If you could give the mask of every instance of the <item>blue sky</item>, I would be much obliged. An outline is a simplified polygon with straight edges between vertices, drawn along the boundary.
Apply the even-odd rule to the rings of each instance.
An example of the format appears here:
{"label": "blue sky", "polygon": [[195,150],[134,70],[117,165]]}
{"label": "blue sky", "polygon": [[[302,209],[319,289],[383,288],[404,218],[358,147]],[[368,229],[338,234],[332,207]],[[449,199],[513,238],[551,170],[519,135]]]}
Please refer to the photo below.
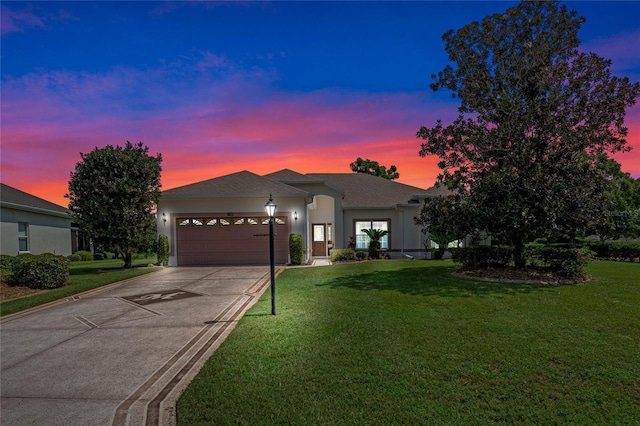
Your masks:
{"label": "blue sky", "polygon": [[[516,2],[24,2],[2,1],[2,182],[63,205],[70,172],[80,159],[79,153],[103,146],[141,141],[163,156],[163,187],[169,188],[245,169],[264,174],[287,167],[302,172],[349,172],[348,164],[359,156],[399,167],[400,182],[421,187],[432,186],[437,174],[436,158],[419,158],[420,141],[414,135],[421,125],[431,126],[440,117],[445,123],[455,117],[457,104],[447,92],[435,93],[429,89],[430,77],[448,63],[441,34],[493,13],[501,13]],[[563,2],[588,20],[579,34],[584,48],[613,60],[613,72],[640,82],[640,2],[575,2]],[[636,177],[640,176],[640,110],[637,106],[628,111],[629,143],[637,149],[616,158]]]}

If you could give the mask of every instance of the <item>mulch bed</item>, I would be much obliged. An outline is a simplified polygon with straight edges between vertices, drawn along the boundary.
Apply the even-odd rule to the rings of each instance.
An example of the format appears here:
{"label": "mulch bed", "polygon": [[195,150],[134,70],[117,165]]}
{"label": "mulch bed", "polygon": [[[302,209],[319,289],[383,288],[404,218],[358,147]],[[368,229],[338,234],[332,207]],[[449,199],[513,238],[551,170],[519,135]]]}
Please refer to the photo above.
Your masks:
{"label": "mulch bed", "polygon": [[48,290],[36,289],[32,289],[27,287],[15,286],[9,286],[5,281],[7,276],[2,275],[0,282],[0,302],[3,302],[35,294],[40,293],[47,291]]}

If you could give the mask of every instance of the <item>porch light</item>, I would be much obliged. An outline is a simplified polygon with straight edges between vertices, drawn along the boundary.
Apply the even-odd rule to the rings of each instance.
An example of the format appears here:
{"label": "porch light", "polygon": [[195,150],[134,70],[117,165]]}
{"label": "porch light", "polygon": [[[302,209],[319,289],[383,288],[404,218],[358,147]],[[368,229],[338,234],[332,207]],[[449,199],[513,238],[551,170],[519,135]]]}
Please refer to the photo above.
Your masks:
{"label": "porch light", "polygon": [[166,213],[163,212],[162,214],[162,218],[164,222],[165,226],[167,221],[167,217]]}
{"label": "porch light", "polygon": [[275,270],[274,247],[274,217],[277,206],[272,199],[272,195],[271,193],[269,199],[265,206],[265,210],[269,218],[269,226],[270,248],[270,264],[271,286],[271,299],[272,315],[276,315],[275,286]]}
{"label": "porch light", "polygon": [[297,211],[294,211],[294,221],[297,222],[298,218]]}

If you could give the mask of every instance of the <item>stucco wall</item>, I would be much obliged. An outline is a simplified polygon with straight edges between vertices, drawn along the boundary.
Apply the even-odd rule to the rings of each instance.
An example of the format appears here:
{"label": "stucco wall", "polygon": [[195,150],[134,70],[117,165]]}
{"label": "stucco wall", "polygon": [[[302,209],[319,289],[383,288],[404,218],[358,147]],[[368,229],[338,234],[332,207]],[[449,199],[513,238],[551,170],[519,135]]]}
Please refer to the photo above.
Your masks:
{"label": "stucco wall", "polygon": [[28,232],[29,234],[29,253],[35,254],[46,253],[52,253],[65,256],[70,255],[72,250],[71,241],[71,219],[67,219],[62,217],[51,216],[39,213],[3,207],[0,210],[1,253],[8,255],[16,255],[19,253],[18,236],[18,222],[25,222],[29,224]]}
{"label": "stucco wall", "polygon": [[402,206],[390,209],[354,209],[346,210],[344,214],[345,240],[345,246],[348,246],[350,237],[355,233],[354,226],[354,222],[358,220],[389,220],[390,224],[389,243],[389,249],[393,257],[400,257],[405,253],[417,258],[423,258],[425,254],[424,245],[425,235],[421,233],[420,228],[414,224],[413,218],[418,215],[420,206],[414,206]]}

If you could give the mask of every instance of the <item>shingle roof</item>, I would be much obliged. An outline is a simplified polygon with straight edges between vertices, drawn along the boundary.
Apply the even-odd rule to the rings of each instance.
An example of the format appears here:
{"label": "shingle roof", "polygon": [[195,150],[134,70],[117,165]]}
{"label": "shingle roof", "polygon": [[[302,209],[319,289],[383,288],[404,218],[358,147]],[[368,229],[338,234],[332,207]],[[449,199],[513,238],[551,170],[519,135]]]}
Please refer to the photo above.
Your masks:
{"label": "shingle roof", "polygon": [[316,179],[328,182],[338,187],[342,188],[345,192],[343,203],[343,208],[388,208],[400,204],[406,204],[412,202],[417,202],[418,198],[432,196],[427,190],[395,182],[384,178],[362,173],[326,174],[317,174],[313,173],[307,175]]}
{"label": "shingle roof", "polygon": [[269,178],[257,175],[248,171],[239,172],[203,181],[167,190],[162,192],[162,198],[170,199],[181,198],[266,198],[270,193],[275,197],[305,197],[310,195],[305,191]]}
{"label": "shingle roof", "polygon": [[8,185],[0,183],[0,201],[4,205],[10,207],[24,207],[47,211],[58,214],[68,215],[69,212],[66,208],[38,197],[32,195]]}
{"label": "shingle roof", "polygon": [[286,183],[321,183],[321,181],[308,175],[303,174],[293,171],[289,169],[284,169],[279,171],[268,174],[264,176],[271,179]]}

